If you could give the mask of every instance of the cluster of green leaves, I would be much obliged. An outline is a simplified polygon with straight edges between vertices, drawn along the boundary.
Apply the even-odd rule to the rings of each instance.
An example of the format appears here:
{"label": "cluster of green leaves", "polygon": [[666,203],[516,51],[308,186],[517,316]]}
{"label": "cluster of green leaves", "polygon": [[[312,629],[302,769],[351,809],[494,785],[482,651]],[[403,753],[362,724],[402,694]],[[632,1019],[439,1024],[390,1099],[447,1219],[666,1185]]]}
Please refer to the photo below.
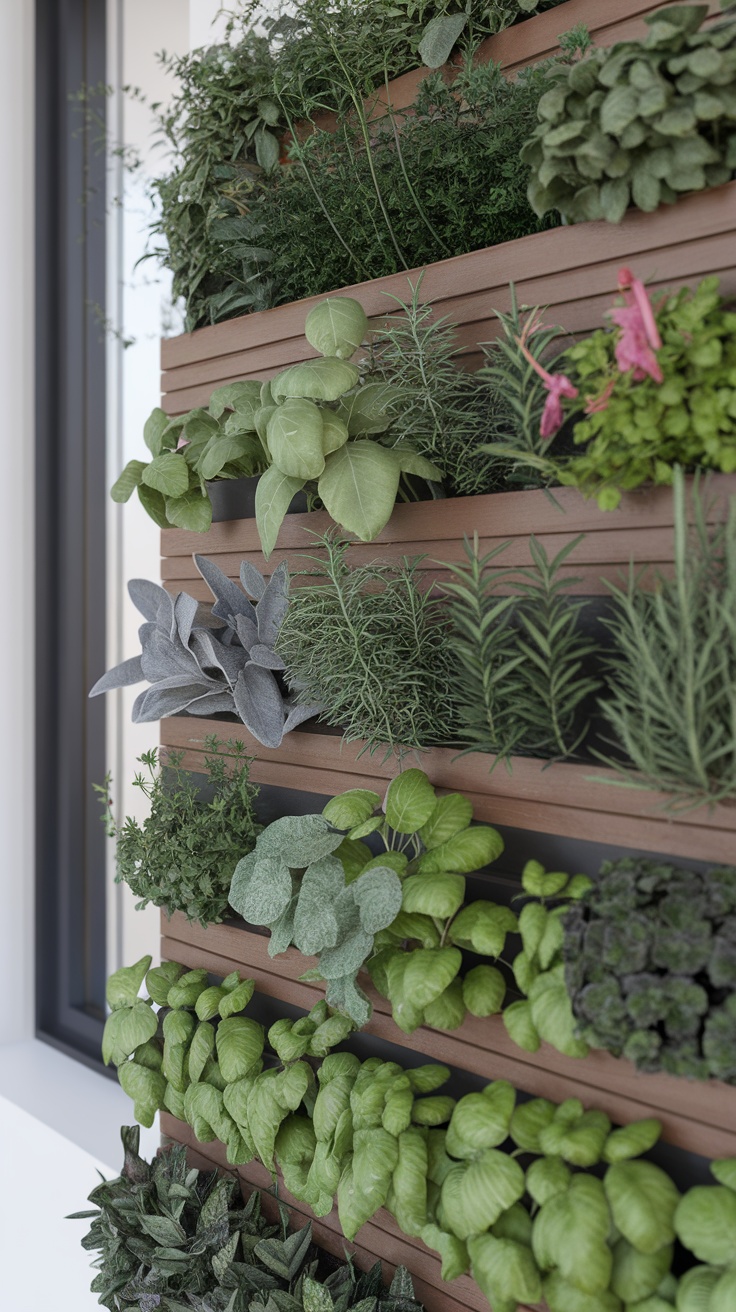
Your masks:
{"label": "cluster of green leaves", "polygon": [[736,18],[731,14],[704,28],[709,12],[707,5],[674,5],[645,17],[650,29],[644,39],[621,42],[606,50],[597,50],[578,62],[558,65],[551,72],[552,85],[538,104],[539,123],[520,156],[532,171],[528,194],[532,207],[539,216],[555,210],[571,221],[603,219],[619,223],[631,203],[643,211],[654,211],[661,203],[674,203],[680,194],[726,183],[736,172],[736,146],[730,129],[736,110]]}
{"label": "cluster of green leaves", "polygon": [[263,552],[267,559],[276,542],[282,521],[295,494],[305,487],[315,495],[337,524],[363,541],[372,541],[386,524],[394,508],[402,475],[411,474],[429,480],[441,478],[439,470],[404,441],[389,447],[373,439],[388,428],[388,403],[397,396],[394,389],[378,384],[358,387],[359,369],[351,360],[367,333],[368,321],[361,304],[348,296],[328,297],[308,313],[304,329],[307,340],[319,353],[319,357],[285,369],[261,388],[261,407],[252,417],[269,465],[259,482],[255,502],[257,524]]}
{"label": "cluster of green leaves", "polygon": [[515,983],[523,997],[504,1008],[503,1021],[509,1035],[518,1046],[529,1052],[536,1052],[544,1040],[568,1057],[586,1057],[589,1044],[579,1035],[566,982],[563,956],[564,920],[568,907],[577,905],[591,886],[591,881],[581,873],[570,878],[565,872],[547,871],[537,860],[529,860],[522,871],[522,895],[526,900],[517,920],[522,946],[512,962]]}
{"label": "cluster of green leaves", "polygon": [[[201,1143],[218,1138],[227,1146],[228,1162],[239,1165],[253,1159],[255,1142],[262,1160],[269,1161],[276,1132],[296,1096],[295,1109],[313,1081],[312,1069],[304,1060],[279,1071],[271,1065],[264,1070],[265,1029],[261,1024],[242,1014],[253,996],[254,980],[240,978],[236,970],[217,985],[210,985],[206,969],[189,970],[173,961],[151,969],[150,955],[131,966],[122,968],[108,978],[107,1000],[111,1009],[103,1034],[102,1054],[105,1064],[114,1063],[122,1089],[133,1099],[136,1118],[142,1125],[151,1126],[156,1112],[164,1108],[191,1126]],[[322,1001],[297,1023],[298,1033],[306,1038],[305,1055],[323,1057],[354,1028],[346,1016],[333,1015]],[[269,1041],[276,1053],[284,1022],[269,1030]],[[250,1122],[243,1109],[251,1097],[254,1110]],[[264,1157],[262,1146],[271,1133],[271,1151]],[[138,997],[144,980],[148,997]]]}
{"label": "cluster of green leaves", "polygon": [[111,489],[112,499],[119,503],[127,502],[135,489],[145,510],[159,527],[177,527],[205,533],[212,523],[212,507],[207,488],[208,480],[251,477],[261,473],[267,468],[267,454],[253,427],[253,415],[261,407],[261,383],[239,382],[218,388],[211,394],[208,409],[198,408],[172,419],[160,408],[155,408],[144,425],[144,440],[153,458],[148,463],[133,459],[129,462]]}
{"label": "cluster of green leaves", "polygon": [[563,907],[565,978],[579,1034],[589,1043],[630,1059],[639,1069],[701,1079],[712,1077],[736,1084],[736,868],[723,868],[700,873],[653,861],[629,858],[605,863],[598,879],[569,911]]}
{"label": "cluster of green leaves", "polygon": [[[168,986],[167,1002],[175,1008],[167,1015],[162,1069],[179,1081],[183,1065],[200,1064],[216,1047],[218,1057],[205,1078],[172,1095],[200,1141],[222,1138],[232,1163],[257,1158],[274,1173],[278,1166],[286,1189],[320,1216],[331,1212],[336,1197],[341,1229],[350,1241],[379,1208],[387,1207],[403,1231],[441,1253],[443,1278],[451,1280],[469,1270],[497,1312],[515,1312],[518,1303],[546,1301],[552,1312],[597,1305],[597,1312],[631,1312],[637,1302],[671,1288],[669,1277],[675,1235],[673,1217],[681,1196],[666,1173],[652,1163],[636,1160],[656,1143],[662,1127],[652,1119],[614,1130],[604,1112],[586,1111],[576,1098],[559,1105],[542,1098],[518,1104],[514,1088],[502,1079],[457,1100],[437,1092],[450,1075],[446,1067],[430,1065],[408,1070],[374,1056],[362,1062],[352,1053],[323,1054],[316,1069],[293,1040],[300,1022],[276,1022],[269,1033],[269,1045],[283,1048],[282,1068],[262,1067],[263,1029],[236,1015],[220,1022],[216,1037],[202,1043],[190,1036],[196,1022],[188,1009],[196,1004],[198,1016],[212,1016],[232,994],[171,963],[151,973],[155,993]],[[148,1009],[145,1002],[132,1002],[148,961],[110,977],[111,1002]],[[313,1010],[312,1046],[326,1020],[326,1003]],[[605,1163],[603,1178],[590,1171]]]}
{"label": "cluster of green leaves", "polygon": [[708,527],[704,499],[696,485],[691,496],[693,530],[689,530],[683,474],[676,469],[674,483],[675,539],[674,578],[657,577],[654,589],[643,586],[632,566],[627,587],[609,586],[615,606],[607,624],[613,639],[605,697],[599,703],[614,733],[615,745],[624,747],[630,766],[618,755],[606,760],[627,786],[653,788],[669,794],[671,806],[682,809],[733,797],[736,792],[736,743],[733,732],[733,692],[736,675],[736,504],[730,507],[727,520]]}
{"label": "cluster of green leaves", "polygon": [[420,1312],[407,1270],[399,1267],[389,1290],[384,1289],[380,1262],[364,1275],[348,1260],[341,1263],[320,1253],[312,1243],[311,1224],[289,1234],[288,1215],[282,1207],[278,1224],[270,1224],[261,1213],[261,1193],[254,1189],[245,1200],[233,1176],[189,1168],[185,1145],[170,1145],[149,1163],[139,1156],[139,1127],[120,1130],[126,1156],[120,1177],[100,1183],[88,1197],[95,1210],[78,1213],[67,1219],[89,1219],[91,1226],[81,1245],[89,1252],[99,1254],[93,1264],[99,1271],[91,1287],[101,1305],[115,1312],[246,1312],[257,1308],[269,1312],[341,1312]]}
{"label": "cluster of green leaves", "polygon": [[677,1307],[680,1312],[728,1312],[736,1297],[736,1164],[731,1160],[711,1162],[710,1170],[717,1181],[717,1185],[693,1187],[682,1197],[675,1212],[674,1225],[678,1240],[705,1265],[693,1267],[681,1279],[677,1292]]}
{"label": "cluster of green leaves", "polygon": [[368,124],[359,95],[333,131],[319,128],[290,148],[291,164],[272,174],[249,218],[269,252],[275,303],[289,302],[404,270],[412,270],[455,255],[512,240],[555,225],[554,216],[538,220],[527,201],[525,172],[519,168],[519,154],[536,121],[536,107],[547,82],[542,68],[524,69],[509,81],[495,64],[473,67],[469,58],[450,87],[438,73],[423,80],[411,113],[399,123],[391,115]]}
{"label": "cluster of green leaves", "polygon": [[686,287],[662,300],[655,311],[662,344],[656,355],[664,378],[661,384],[649,376],[636,382],[631,371],[620,373],[615,360],[616,335],[602,329],[583,339],[565,354],[563,369],[571,375],[583,394],[595,397],[607,392],[606,406],[575,422],[572,435],[575,445],[584,447],[581,453],[557,460],[548,467],[555,481],[580,488],[585,495],[595,495],[602,510],[617,507],[621,493],[645,483],[671,484],[676,464],[687,470],[707,468],[730,473],[736,469],[736,314],[725,309],[715,277],[703,279],[693,293]]}
{"label": "cluster of green leaves", "polygon": [[466,495],[494,491],[500,480],[479,449],[492,430],[491,425],[501,405],[501,393],[488,386],[484,379],[461,368],[456,328],[447,317],[436,317],[432,303],[420,300],[422,276],[413,285],[409,279],[410,299],[405,302],[391,296],[397,308],[385,317],[373,338],[365,376],[371,382],[382,382],[396,391],[397,400],[390,407],[391,422],[383,441],[407,441],[439,469],[445,490],[451,495]]}
{"label": "cluster of green leaves", "polygon": [[562,573],[565,562],[581,541],[581,536],[571,541],[550,561],[543,546],[532,536],[529,541],[533,567],[498,568],[497,560],[510,544],[501,543],[480,557],[477,536],[472,544],[465,538],[467,564],[449,565],[454,578],[443,586],[450,599],[449,611],[455,628],[453,647],[457,657],[457,696],[459,701],[461,737],[471,744],[465,750],[489,752],[506,761],[514,752],[562,759],[576,752],[588,730],[583,704],[600,685],[586,665],[597,651],[597,643],[584,632],[580,622],[586,603],[572,600],[565,593],[579,581]]}
{"label": "cluster of green leaves", "polygon": [[185,301],[187,330],[268,306],[271,302],[267,253],[253,240],[251,226],[244,222],[269,174],[279,164],[283,115],[272,93],[274,63],[266,37],[253,31],[244,31],[237,43],[211,46],[181,56],[161,55],[162,66],[175,82],[165,108],[154,106],[156,140],[165,149],[169,165],[150,183],[157,214],[151,226],[151,257],[157,259],[173,273],[172,295]]}
{"label": "cluster of green leaves", "polygon": [[127,816],[123,825],[117,827],[112,813],[108,778],[104,787],[96,786],[103,805],[108,835],[116,840],[117,882],[125,881],[139,900],[136,910],[151,903],[164,909],[168,917],[178,910],[203,925],[221,922],[227,909],[229,884],[234,863],[253,849],[260,829],[253,806],[259,790],[249,780],[250,763],[242,743],[230,740],[223,744],[214,736],[206,738],[204,763],[207,779],[201,787],[182,766],[183,752],[167,751],[162,758],[155,747],[137,759],[145,769],[136,775],[134,783],[150,803],[150,813],[143,822]]}
{"label": "cluster of green leaves", "polygon": [[380,747],[395,751],[457,740],[456,661],[450,622],[443,602],[421,587],[419,562],[406,560],[398,567],[373,563],[350,568],[345,557],[349,546],[329,535],[317,542],[325,550],[310,572],[315,578],[292,590],[289,609],[280,630],[277,649],[286,667],[286,675],[299,704],[322,706],[321,720],[342,729],[346,743],[363,740],[371,753]]}

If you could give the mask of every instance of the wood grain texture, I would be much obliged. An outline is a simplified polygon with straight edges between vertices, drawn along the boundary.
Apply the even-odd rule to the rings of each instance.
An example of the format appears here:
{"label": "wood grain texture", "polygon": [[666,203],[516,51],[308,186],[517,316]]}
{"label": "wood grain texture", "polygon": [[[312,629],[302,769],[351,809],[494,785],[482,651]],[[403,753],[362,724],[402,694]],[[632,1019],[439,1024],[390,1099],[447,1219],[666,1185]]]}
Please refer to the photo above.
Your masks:
{"label": "wood grain texture", "polygon": [[[500,1016],[481,1019],[469,1016],[456,1032],[439,1031],[423,1026],[408,1036],[393,1023],[388,1002],[378,994],[366,975],[360,982],[373,1005],[373,1014],[365,1030],[377,1037],[488,1080],[506,1078],[520,1091],[558,1101],[577,1096],[588,1107],[605,1111],[615,1123],[624,1124],[646,1117],[657,1117],[662,1123],[665,1141],[712,1158],[736,1155],[736,1090],[716,1081],[700,1082],[681,1080],[665,1075],[642,1075],[628,1062],[596,1049],[585,1059],[567,1058],[545,1043],[536,1054],[525,1053],[510,1040]],[[298,978],[316,962],[291,949],[274,960],[268,956],[268,936],[236,923],[201,928],[178,913],[169,920],[162,912],[162,956],[192,968],[205,966],[214,974],[225,975],[235,969],[255,980],[258,992],[308,1011],[323,994],[323,985]]]}
{"label": "wood grain texture", "polygon": [[[405,1236],[386,1210],[382,1209],[359,1230],[357,1244],[346,1240],[341,1230],[336,1208],[326,1217],[316,1218],[305,1203],[295,1199],[285,1188],[279,1176],[276,1186],[279,1198],[287,1208],[295,1225],[303,1225],[305,1220],[311,1220],[315,1241],[341,1259],[347,1252],[355,1252],[360,1266],[365,1268],[380,1259],[389,1280],[397,1265],[404,1264],[411,1273],[417,1295],[429,1312],[457,1312],[461,1309],[471,1309],[475,1312],[488,1312],[488,1304],[475,1283],[468,1275],[449,1283],[442,1281],[439,1258],[418,1239]],[[271,1174],[257,1161],[235,1168],[228,1165],[224,1146],[216,1141],[200,1145],[189,1126],[165,1112],[161,1114],[161,1130],[168,1140],[186,1144],[191,1151],[194,1166],[204,1162],[211,1170],[213,1165],[238,1175],[246,1187],[258,1187],[265,1190],[275,1186]],[[522,1305],[519,1312],[544,1312],[544,1305]]]}
{"label": "wood grain texture", "polygon": [[[733,261],[733,233],[736,226],[736,181],[719,188],[691,195],[651,214],[630,211],[619,226],[598,222],[563,227],[438,262],[426,268],[420,296],[457,325],[459,345],[477,361],[477,343],[492,340],[499,327],[494,312],[509,310],[509,281],[515,282],[521,303],[549,305],[549,318],[575,333],[597,328],[616,291],[616,273],[621,263],[631,264],[638,276],[649,280],[652,289],[678,286],[711,273],[720,275],[724,292],[736,293],[736,268]],[[323,297],[316,296],[162,341],[162,405],[172,415],[207,403],[212,390],[225,382],[251,377],[270,378],[287,364],[315,357],[302,332],[307,313]],[[378,322],[391,308],[386,293],[406,299],[409,279],[415,282],[421,270],[412,270],[341,289],[339,293],[358,297],[370,318]]]}
{"label": "wood grain texture", "polygon": [[[501,763],[491,772],[494,758],[478,753],[459,758],[454,748],[437,748],[405,758],[405,764],[419,765],[439,790],[464,792],[472,801],[476,819],[493,824],[609,844],[618,847],[728,864],[732,861],[736,826],[736,807],[721,805],[676,815],[664,810],[666,796],[647,790],[621,787],[614,772],[583,764],[548,763],[522,757],[512,758],[510,773]],[[332,797],[350,787],[369,788],[381,793],[399,768],[395,757],[385,761],[361,751],[362,743],[344,744],[331,735],[299,729],[288,734],[279,749],[263,749],[239,721],[208,720],[182,716],[161,721],[161,743],[184,752],[184,768],[202,771],[206,737],[213,734],[243,742],[253,757],[250,774],[254,782]]]}

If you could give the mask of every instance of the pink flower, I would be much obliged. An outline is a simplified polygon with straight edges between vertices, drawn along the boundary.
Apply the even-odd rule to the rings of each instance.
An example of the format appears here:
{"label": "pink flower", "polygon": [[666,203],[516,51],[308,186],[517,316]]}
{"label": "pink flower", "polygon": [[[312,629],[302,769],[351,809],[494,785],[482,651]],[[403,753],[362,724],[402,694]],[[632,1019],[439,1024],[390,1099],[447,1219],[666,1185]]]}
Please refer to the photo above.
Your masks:
{"label": "pink flower", "polygon": [[615,349],[617,364],[622,374],[632,369],[634,381],[641,381],[648,376],[662,384],[663,374],[655,353],[662,345],[652,307],[643,284],[628,268],[622,268],[618,275],[618,286],[625,303],[610,312],[611,319],[621,330]]}
{"label": "pink flower", "polygon": [[552,375],[536,360],[527,347],[526,343],[530,335],[539,329],[538,319],[531,315],[524,327],[521,338],[514,338],[524,356],[541,379],[548,393],[540,423],[540,435],[544,441],[551,439],[562,425],[564,417],[562,402],[563,396],[574,400],[578,395],[578,390],[564,374]]}
{"label": "pink flower", "polygon": [[189,444],[189,439],[186,439],[182,434],[178,440],[176,450],[178,451],[182,449]]}

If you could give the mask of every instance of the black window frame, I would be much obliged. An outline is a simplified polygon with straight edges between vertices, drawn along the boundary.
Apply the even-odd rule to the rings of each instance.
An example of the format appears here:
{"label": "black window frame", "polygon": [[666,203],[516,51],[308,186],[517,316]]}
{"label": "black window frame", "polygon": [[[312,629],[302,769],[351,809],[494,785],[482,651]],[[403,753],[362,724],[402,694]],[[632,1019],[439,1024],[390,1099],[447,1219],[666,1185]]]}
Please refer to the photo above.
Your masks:
{"label": "black window frame", "polygon": [[[106,282],[106,160],[99,125],[80,108],[79,91],[104,86],[106,79],[106,0],[37,0],[36,7],[36,577],[36,1033],[40,1038],[101,1070],[100,1044],[105,1015],[106,939],[106,839],[91,784],[105,775],[105,698],[87,701],[88,688],[105,664],[106,614],[106,412],[104,311]],[[94,99],[97,114],[104,116],[105,95]]]}

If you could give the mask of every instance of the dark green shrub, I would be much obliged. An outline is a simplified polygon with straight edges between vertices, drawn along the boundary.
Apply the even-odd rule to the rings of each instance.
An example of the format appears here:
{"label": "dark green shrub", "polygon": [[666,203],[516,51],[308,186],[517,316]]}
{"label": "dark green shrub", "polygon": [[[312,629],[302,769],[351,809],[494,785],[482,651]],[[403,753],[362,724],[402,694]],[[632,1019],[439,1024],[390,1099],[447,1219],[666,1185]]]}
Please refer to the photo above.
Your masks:
{"label": "dark green shrub", "polygon": [[580,1034],[590,1044],[629,1058],[642,1071],[660,1071],[702,1079],[712,1077],[736,1083],[736,867],[721,868],[702,873],[648,860],[628,858],[604,864],[600,879],[564,915],[564,944],[565,976]]}

